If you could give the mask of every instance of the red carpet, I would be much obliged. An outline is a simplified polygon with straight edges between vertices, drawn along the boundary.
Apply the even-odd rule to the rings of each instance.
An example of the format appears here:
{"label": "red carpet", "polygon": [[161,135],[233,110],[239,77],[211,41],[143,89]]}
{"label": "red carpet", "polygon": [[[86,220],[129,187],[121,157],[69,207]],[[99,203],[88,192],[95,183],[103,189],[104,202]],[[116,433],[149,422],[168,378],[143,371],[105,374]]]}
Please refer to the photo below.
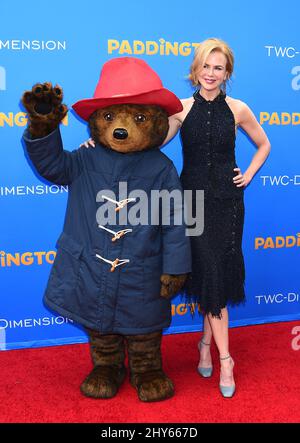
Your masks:
{"label": "red carpet", "polygon": [[235,377],[237,388],[235,396],[231,399],[223,399],[218,391],[219,373],[216,351],[213,347],[215,370],[212,379],[204,379],[197,375],[196,368],[198,361],[197,344],[199,333],[191,333],[165,336],[163,340],[164,368],[175,384],[177,394],[172,399],[158,403],[146,404],[139,401],[134,390],[127,380],[116,398],[109,400],[96,400],[85,398],[80,394],[79,385],[91,368],[88,345],[75,345],[0,352],[1,379],[0,384],[0,423],[39,422],[54,422],[155,423],[258,422],[300,422],[300,350],[293,350],[292,345],[292,329],[300,325],[299,321],[237,328],[231,329],[231,352],[235,362]]}

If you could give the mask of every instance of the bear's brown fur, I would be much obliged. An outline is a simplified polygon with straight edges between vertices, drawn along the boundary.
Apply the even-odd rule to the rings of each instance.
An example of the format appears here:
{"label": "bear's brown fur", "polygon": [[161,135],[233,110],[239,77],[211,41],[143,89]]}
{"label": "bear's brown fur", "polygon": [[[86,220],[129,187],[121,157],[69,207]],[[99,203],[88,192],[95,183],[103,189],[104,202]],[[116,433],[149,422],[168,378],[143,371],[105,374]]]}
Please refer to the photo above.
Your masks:
{"label": "bear's brown fur", "polygon": [[[171,397],[175,390],[172,382],[162,371],[161,346],[162,331],[141,335],[122,336],[117,334],[103,335],[93,330],[87,330],[94,368],[81,385],[81,390],[84,395],[95,398],[110,398],[115,396],[126,375],[125,362],[125,344],[127,344],[131,384],[137,389],[140,400],[147,402],[161,400]],[[166,137],[168,130],[168,116],[164,109],[153,105],[122,104],[109,106],[95,111],[89,119],[89,123],[92,139],[108,148],[125,154],[148,149],[158,148]],[[31,91],[26,91],[22,98],[22,102],[28,112],[28,129],[32,138],[41,138],[49,134],[57,127],[67,113],[67,106],[62,104],[63,92],[60,86],[52,87],[51,83],[38,84],[34,85]],[[186,277],[185,275],[174,275],[162,274],[161,279],[161,297],[170,297],[181,289]]]}
{"label": "bear's brown fur", "polygon": [[[145,105],[123,104],[121,105],[113,105],[99,110],[93,113],[89,120],[89,124],[92,138],[97,142],[114,150],[125,153],[145,150],[160,146],[167,135],[168,129],[168,118],[166,113],[162,108],[152,105]],[[115,130],[119,128],[126,131],[123,138],[118,139],[114,134]],[[121,132],[120,137],[123,137]]]}

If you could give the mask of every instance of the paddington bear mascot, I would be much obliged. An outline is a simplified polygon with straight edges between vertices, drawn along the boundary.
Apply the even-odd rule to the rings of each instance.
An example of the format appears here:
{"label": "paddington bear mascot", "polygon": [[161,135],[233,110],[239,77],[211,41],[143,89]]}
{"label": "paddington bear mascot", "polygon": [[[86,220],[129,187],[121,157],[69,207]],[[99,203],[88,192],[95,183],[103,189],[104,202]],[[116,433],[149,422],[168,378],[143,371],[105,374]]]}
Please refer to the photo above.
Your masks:
{"label": "paddington bear mascot", "polygon": [[[172,161],[158,149],[168,133],[168,117],[182,110],[181,102],[173,93],[164,88],[159,77],[143,60],[132,57],[119,57],[104,64],[93,98],[78,101],[72,106],[79,117],[88,122],[91,135],[96,143],[95,149],[79,148],[71,152],[63,149],[59,126],[67,111],[67,107],[63,102],[63,92],[60,86],[52,87],[51,83],[39,83],[23,94],[22,102],[28,112],[28,126],[23,137],[28,155],[37,172],[45,179],[58,185],[69,185],[68,201],[63,230],[57,242],[57,253],[50,275],[44,297],[45,304],[50,308],[84,326],[89,338],[93,369],[81,385],[81,392],[87,396],[101,399],[114,397],[126,377],[125,352],[127,348],[131,384],[137,391],[139,399],[144,402],[161,401],[174,395],[174,385],[163,371],[161,349],[162,332],[171,322],[171,297],[179,293],[191,268],[190,246],[184,223],[175,223],[176,216],[183,206],[183,199],[176,203],[171,199],[168,207],[169,223],[163,223],[161,213],[166,211],[166,204],[157,216],[157,206],[151,207],[151,195],[152,191],[169,193],[182,191],[178,175]],[[134,222],[147,208],[149,218]],[[130,209],[137,216],[130,219]]]}

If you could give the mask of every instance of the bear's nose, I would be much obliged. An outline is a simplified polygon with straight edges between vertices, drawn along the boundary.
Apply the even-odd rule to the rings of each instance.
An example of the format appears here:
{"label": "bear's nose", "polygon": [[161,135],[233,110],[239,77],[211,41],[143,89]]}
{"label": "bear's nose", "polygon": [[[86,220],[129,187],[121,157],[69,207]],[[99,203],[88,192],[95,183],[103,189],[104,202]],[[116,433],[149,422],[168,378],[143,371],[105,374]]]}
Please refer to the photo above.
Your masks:
{"label": "bear's nose", "polygon": [[122,140],[127,138],[128,137],[128,133],[126,129],[122,128],[116,128],[113,133],[113,135],[116,139],[120,139]]}

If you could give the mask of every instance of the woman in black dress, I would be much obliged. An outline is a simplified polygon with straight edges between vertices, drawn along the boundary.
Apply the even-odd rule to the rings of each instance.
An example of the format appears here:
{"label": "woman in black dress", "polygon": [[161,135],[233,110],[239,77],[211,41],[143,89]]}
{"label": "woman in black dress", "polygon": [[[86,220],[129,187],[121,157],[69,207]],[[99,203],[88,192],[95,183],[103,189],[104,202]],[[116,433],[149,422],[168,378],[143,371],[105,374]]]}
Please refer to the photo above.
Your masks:
{"label": "woman in black dress", "polygon": [[[198,371],[203,377],[210,377],[212,373],[212,363],[210,351],[210,345],[213,337],[219,351],[221,368],[219,388],[224,397],[232,397],[235,391],[233,372],[234,362],[229,352],[227,304],[239,304],[245,300],[244,287],[245,272],[242,250],[242,239],[244,216],[243,191],[255,174],[265,161],[270,151],[270,143],[264,131],[247,105],[239,100],[228,97],[225,92],[226,83],[232,75],[234,61],[232,52],[226,43],[218,39],[208,39],[200,44],[196,51],[190,71],[190,79],[197,90],[192,97],[182,100],[183,111],[169,118],[170,128],[165,144],[180,130],[183,149],[183,167],[181,179],[184,190],[200,190],[204,190],[204,230],[201,236],[191,236],[193,266],[191,275],[186,284],[185,290],[189,301],[198,303],[204,315],[204,331],[198,345],[200,356]],[[242,127],[255,144],[258,149],[244,174],[237,166],[235,159],[235,139],[237,127]],[[192,209],[195,210],[195,200],[193,196]]]}

